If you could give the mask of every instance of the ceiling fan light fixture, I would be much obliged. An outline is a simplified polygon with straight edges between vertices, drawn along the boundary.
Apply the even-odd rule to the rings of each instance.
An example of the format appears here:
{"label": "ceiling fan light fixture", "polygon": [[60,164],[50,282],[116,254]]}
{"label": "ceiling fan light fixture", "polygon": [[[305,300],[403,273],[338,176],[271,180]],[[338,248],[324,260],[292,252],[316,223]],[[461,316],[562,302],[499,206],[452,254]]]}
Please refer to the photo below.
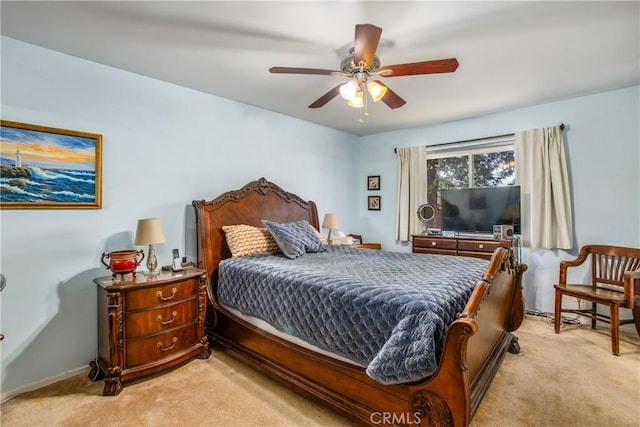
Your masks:
{"label": "ceiling fan light fixture", "polygon": [[355,108],[363,108],[364,104],[363,95],[363,91],[359,90],[354,94],[356,95],[347,102],[348,106]]}
{"label": "ceiling fan light fixture", "polygon": [[373,101],[376,102],[380,101],[386,94],[388,89],[387,87],[378,83],[379,82],[371,81],[367,83],[367,89]]}
{"label": "ceiling fan light fixture", "polygon": [[356,94],[358,87],[357,83],[353,80],[348,81],[348,82],[341,86],[339,91],[342,98],[343,98],[348,101],[349,101],[356,97]]}
{"label": "ceiling fan light fixture", "polygon": [[369,78],[406,76],[454,72],[458,67],[458,62],[456,58],[451,58],[381,66],[380,59],[376,54],[383,29],[371,24],[358,24],[355,28],[354,46],[349,50],[349,56],[342,60],[339,70],[292,67],[271,67],[268,72],[282,74],[293,74],[322,75],[349,78],[346,83],[338,84],[308,106],[313,109],[321,107],[339,95],[346,100],[349,106],[360,109],[360,123],[368,114],[369,95],[374,103],[382,100],[390,109],[396,109],[406,104],[405,100],[379,80],[369,82]]}

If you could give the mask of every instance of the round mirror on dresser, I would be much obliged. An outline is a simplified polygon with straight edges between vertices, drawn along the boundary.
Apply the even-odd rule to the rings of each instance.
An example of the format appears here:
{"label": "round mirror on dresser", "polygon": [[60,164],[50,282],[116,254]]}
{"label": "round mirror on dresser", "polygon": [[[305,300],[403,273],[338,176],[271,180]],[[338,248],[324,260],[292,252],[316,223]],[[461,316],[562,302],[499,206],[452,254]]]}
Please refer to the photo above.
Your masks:
{"label": "round mirror on dresser", "polygon": [[424,227],[423,234],[427,234],[428,226],[428,222],[432,220],[436,217],[436,209],[432,205],[428,204],[423,204],[418,207],[417,214],[418,218],[421,222],[425,224]]}

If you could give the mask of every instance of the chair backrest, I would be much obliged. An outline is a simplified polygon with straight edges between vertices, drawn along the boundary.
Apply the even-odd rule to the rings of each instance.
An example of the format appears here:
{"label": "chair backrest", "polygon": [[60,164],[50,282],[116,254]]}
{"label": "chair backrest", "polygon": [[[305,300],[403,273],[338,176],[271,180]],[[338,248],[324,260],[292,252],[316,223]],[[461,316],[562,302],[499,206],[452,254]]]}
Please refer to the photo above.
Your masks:
{"label": "chair backrest", "polygon": [[594,288],[601,284],[624,288],[624,273],[628,271],[636,271],[640,269],[640,249],[614,246],[598,245],[588,245],[581,248],[591,254],[591,262],[592,284]]}
{"label": "chair backrest", "polygon": [[365,243],[363,240],[362,235],[356,234],[349,234],[347,235],[359,241],[358,243],[360,244]]}

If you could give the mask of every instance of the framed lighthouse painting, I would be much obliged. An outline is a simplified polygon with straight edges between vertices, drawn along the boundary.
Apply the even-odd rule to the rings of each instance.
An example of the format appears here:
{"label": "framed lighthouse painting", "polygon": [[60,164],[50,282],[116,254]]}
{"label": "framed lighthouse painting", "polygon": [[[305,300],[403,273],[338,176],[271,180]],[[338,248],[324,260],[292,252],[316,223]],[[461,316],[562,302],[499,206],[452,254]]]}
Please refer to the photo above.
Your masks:
{"label": "framed lighthouse painting", "polygon": [[102,202],[101,161],[102,135],[1,120],[0,125],[0,209],[100,209]]}

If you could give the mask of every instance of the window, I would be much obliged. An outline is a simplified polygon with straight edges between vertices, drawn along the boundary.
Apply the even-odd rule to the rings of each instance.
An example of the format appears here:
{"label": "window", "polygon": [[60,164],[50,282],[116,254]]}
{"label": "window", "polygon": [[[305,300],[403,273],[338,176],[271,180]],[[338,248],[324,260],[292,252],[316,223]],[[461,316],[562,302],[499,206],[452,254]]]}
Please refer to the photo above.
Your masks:
{"label": "window", "polygon": [[[506,186],[515,184],[515,161],[513,136],[508,136],[446,145],[427,147],[427,203],[437,207],[440,212],[441,202],[439,196],[439,190],[445,189]],[[441,228],[440,216],[436,216],[434,227]]]}

